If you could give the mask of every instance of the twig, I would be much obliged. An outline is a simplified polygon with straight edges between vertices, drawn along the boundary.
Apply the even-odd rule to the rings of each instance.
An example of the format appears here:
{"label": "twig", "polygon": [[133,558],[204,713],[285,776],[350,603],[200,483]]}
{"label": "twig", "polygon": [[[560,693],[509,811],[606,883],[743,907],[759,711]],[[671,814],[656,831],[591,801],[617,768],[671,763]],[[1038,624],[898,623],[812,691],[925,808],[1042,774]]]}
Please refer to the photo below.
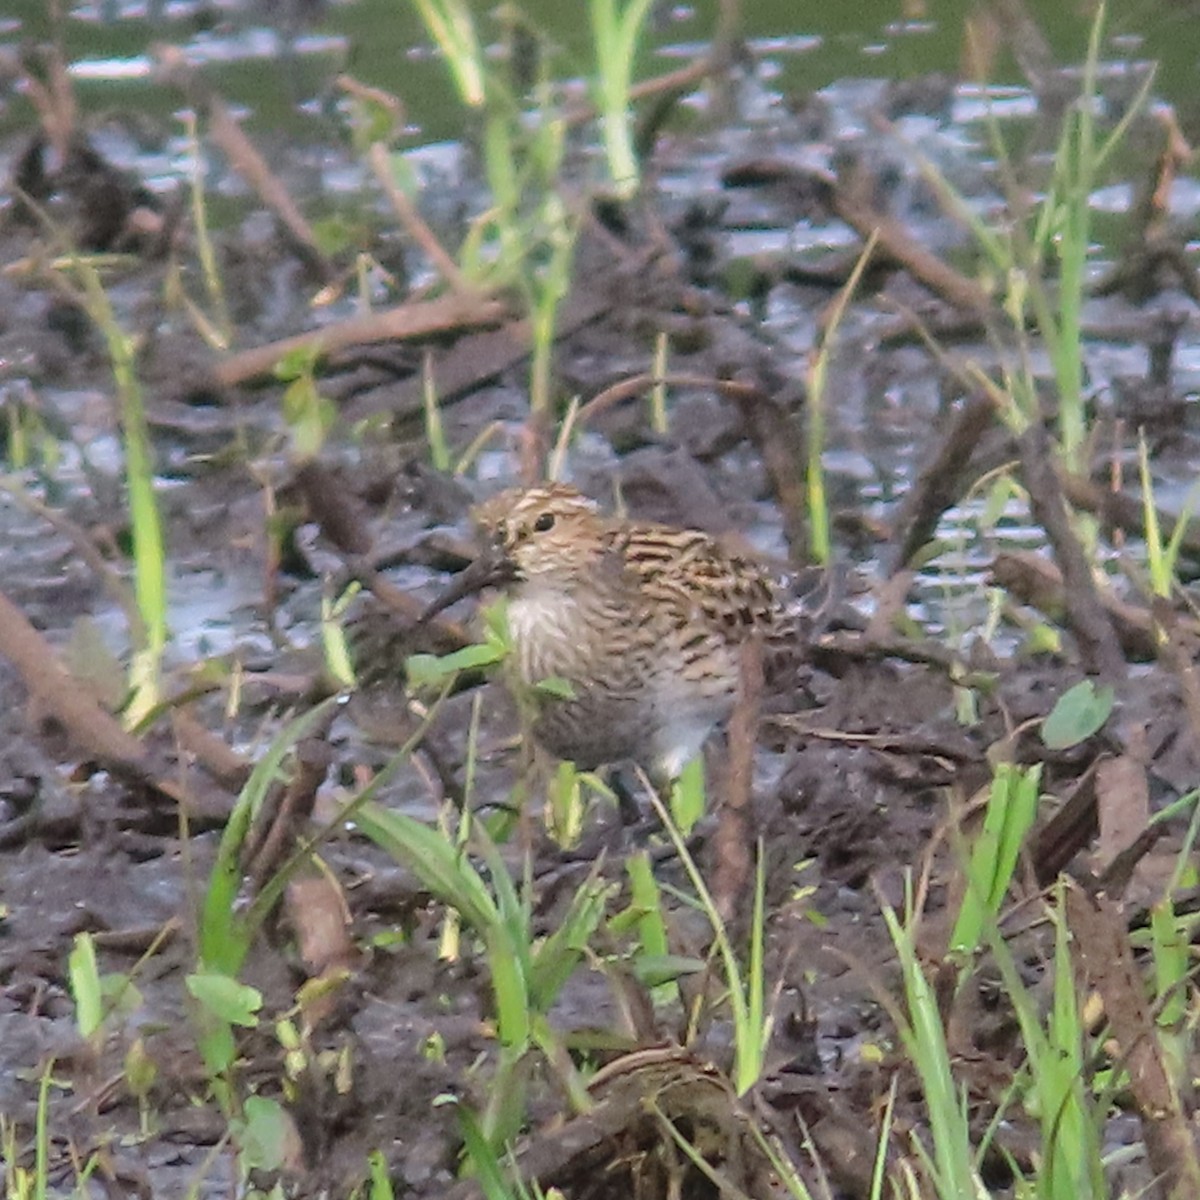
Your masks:
{"label": "twig", "polygon": [[396,184],[389,161],[387,147],[381,142],[372,143],[368,153],[368,160],[378,183],[399,219],[411,237],[421,248],[447,284],[460,296],[469,299],[480,299],[481,292],[466,280],[453,258],[443,247],[407,195]]}
{"label": "twig", "polygon": [[211,381],[218,388],[229,387],[268,375],[283,356],[295,351],[315,347],[325,356],[353,345],[392,340],[413,339],[475,327],[498,324],[507,316],[507,308],[498,301],[471,299],[450,295],[436,300],[403,304],[381,312],[353,317],[312,332],[290,337],[227,357],[213,369]]}
{"label": "twig", "polygon": [[243,849],[242,860],[254,894],[260,893],[266,881],[297,846],[299,830],[312,814],[318,789],[324,779],[333,760],[333,750],[326,740],[330,726],[338,714],[336,709],[331,709],[328,717],[316,731],[296,746],[294,756],[295,770],[286,787],[274,789],[271,815],[253,828]]}
{"label": "twig", "polygon": [[745,896],[751,872],[751,810],[753,767],[763,686],[763,649],[760,639],[753,638],[741,646],[737,700],[729,723],[727,765],[715,839],[716,866],[713,891],[715,905],[723,920],[728,922],[737,914],[739,897]]}
{"label": "twig", "polygon": [[31,696],[60,722],[77,745],[115,771],[178,801],[194,816],[226,818],[231,806],[228,796],[216,796],[187,788],[171,777],[170,767],[139,739],[126,731],[62,665],[51,647],[17,607],[0,592],[0,654],[9,659],[18,670]]}
{"label": "twig", "polygon": [[[1024,551],[1009,551],[996,554],[990,569],[989,583],[1002,588],[1019,602],[1035,608],[1052,621],[1068,620],[1067,591],[1061,572],[1055,564],[1040,554]],[[1158,648],[1154,616],[1148,611],[1123,602],[1106,589],[1097,589],[1097,599],[1112,625],[1123,653],[1136,660],[1147,661],[1155,658]],[[1197,624],[1193,620],[1193,635]]]}
{"label": "twig", "polygon": [[1043,425],[1035,421],[1019,437],[1023,478],[1029,494],[1032,515],[1045,531],[1063,578],[1066,621],[1077,642],[1085,671],[1114,682],[1126,675],[1126,664],[1110,618],[1099,600],[1090,565],[1072,527],[1054,463],[1047,433]]}
{"label": "twig", "polygon": [[120,608],[126,622],[132,644],[144,644],[145,636],[144,623],[132,591],[107,562],[86,530],[64,514],[44,504],[11,478],[0,477],[0,490],[8,494],[16,503],[45,521],[69,539],[82,559],[96,575],[104,589]]}
{"label": "twig", "polygon": [[995,408],[990,398],[978,392],[971,395],[952,418],[949,429],[929,460],[920,470],[892,522],[895,557],[890,566],[890,573],[896,573],[905,567],[916,552],[930,540],[943,513],[960,499],[969,485],[971,459],[979,442],[994,423]]}
{"label": "twig", "polygon": [[[31,52],[23,56],[20,66],[27,97],[37,113],[42,130],[60,162],[65,160],[78,127],[78,110],[68,68],[59,46],[54,46],[39,53]],[[33,60],[39,56],[45,71],[45,79],[40,78],[33,68]]]}
{"label": "twig", "polygon": [[1079,967],[1089,977],[1099,993],[1115,1039],[1125,1061],[1130,1091],[1139,1116],[1151,1170],[1162,1183],[1161,1194],[1169,1200],[1191,1200],[1200,1194],[1200,1163],[1178,1089],[1170,1073],[1145,992],[1145,983],[1136,964],[1125,923],[1115,903],[1103,895],[1090,896],[1079,886],[1070,886],[1065,893],[1066,910]]}
{"label": "twig", "polygon": [[[1098,518],[1107,536],[1118,530],[1130,532],[1141,538],[1145,536],[1145,508],[1141,499],[1123,492],[1101,487],[1090,479],[1060,469],[1059,475],[1064,494],[1073,506],[1090,512]],[[1180,537],[1179,552],[1193,562],[1200,561],[1200,524],[1187,512],[1181,515],[1155,509],[1160,528],[1169,529],[1179,520],[1190,521]]]}

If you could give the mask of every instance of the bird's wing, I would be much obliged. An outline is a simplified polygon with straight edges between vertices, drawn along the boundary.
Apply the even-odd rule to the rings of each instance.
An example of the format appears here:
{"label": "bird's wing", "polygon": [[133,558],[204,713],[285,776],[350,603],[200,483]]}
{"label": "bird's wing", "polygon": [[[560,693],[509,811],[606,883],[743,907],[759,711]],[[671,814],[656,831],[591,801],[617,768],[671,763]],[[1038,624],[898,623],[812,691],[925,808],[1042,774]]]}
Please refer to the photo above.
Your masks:
{"label": "bird's wing", "polygon": [[736,639],[756,629],[768,629],[778,614],[778,601],[773,583],[762,569],[746,559],[730,554],[704,532],[649,525],[632,525],[616,533],[616,549],[623,557],[625,569],[632,574],[650,607],[671,612],[688,621],[697,621],[705,628]]}

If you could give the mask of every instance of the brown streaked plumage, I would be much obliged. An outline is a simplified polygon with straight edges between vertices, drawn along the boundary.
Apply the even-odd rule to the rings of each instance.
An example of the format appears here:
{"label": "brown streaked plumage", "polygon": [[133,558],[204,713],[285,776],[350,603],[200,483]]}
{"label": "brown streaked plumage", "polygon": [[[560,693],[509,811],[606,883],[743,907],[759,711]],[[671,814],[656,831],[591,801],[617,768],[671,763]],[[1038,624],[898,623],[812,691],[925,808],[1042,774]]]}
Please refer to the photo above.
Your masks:
{"label": "brown streaked plumage", "polygon": [[540,694],[534,734],[549,751],[586,769],[621,760],[634,760],[661,777],[674,778],[735,704],[742,644],[757,633],[769,637],[781,624],[781,610],[773,582],[759,566],[727,552],[703,532],[608,517],[572,487],[553,483],[538,488],[508,490],[481,504],[472,515],[490,546],[452,592],[456,596],[493,582],[503,585],[509,596],[508,618],[519,675],[529,685],[551,677],[568,681],[571,699]]}

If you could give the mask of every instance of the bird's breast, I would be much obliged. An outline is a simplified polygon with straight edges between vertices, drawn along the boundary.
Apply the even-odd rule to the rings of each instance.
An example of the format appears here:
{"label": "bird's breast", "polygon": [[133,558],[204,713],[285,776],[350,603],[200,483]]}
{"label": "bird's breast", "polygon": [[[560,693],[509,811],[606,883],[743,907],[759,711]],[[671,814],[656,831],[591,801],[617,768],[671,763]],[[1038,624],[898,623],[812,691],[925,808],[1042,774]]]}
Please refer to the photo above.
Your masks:
{"label": "bird's breast", "polygon": [[554,591],[531,589],[509,601],[508,624],[521,676],[528,683],[533,684],[550,677],[573,678],[583,669],[592,634],[587,617],[569,597]]}

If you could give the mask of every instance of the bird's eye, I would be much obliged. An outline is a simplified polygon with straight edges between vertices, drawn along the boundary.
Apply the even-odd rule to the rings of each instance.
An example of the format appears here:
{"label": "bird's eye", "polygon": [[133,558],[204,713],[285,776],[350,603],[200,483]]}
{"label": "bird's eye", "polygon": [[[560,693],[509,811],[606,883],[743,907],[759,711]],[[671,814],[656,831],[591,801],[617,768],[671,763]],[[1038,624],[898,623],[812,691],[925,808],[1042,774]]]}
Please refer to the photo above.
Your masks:
{"label": "bird's eye", "polygon": [[534,532],[543,533],[549,531],[554,527],[556,518],[554,514],[549,512],[544,512],[537,517],[533,525]]}

